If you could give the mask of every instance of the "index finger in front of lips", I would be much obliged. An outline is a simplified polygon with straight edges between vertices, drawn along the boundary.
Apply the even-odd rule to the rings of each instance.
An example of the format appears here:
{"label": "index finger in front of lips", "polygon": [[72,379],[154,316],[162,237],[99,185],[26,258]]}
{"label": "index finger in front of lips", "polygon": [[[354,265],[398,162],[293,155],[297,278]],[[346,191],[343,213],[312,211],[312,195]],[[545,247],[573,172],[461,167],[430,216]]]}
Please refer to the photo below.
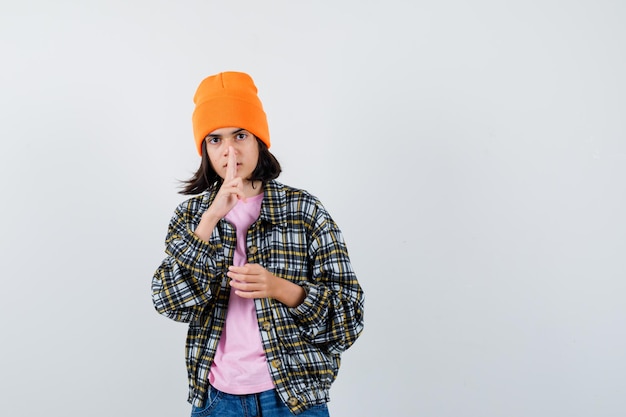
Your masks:
{"label": "index finger in front of lips", "polygon": [[229,151],[227,164],[226,177],[225,179],[228,181],[233,179],[236,175],[237,170],[236,166],[236,162],[235,153],[233,147],[229,147]]}

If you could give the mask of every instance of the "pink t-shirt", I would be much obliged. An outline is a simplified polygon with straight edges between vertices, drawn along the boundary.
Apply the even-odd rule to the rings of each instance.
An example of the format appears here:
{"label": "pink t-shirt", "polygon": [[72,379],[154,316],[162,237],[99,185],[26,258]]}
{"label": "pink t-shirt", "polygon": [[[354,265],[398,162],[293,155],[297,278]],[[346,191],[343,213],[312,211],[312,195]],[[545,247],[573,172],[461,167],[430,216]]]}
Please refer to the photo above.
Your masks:
{"label": "pink t-shirt", "polygon": [[[209,383],[220,391],[238,395],[251,394],[273,389],[274,385],[269,372],[259,332],[254,300],[240,297],[235,294],[235,290],[231,288],[225,326],[223,330],[209,375]],[[247,198],[245,204],[241,199],[225,217],[236,229],[237,240],[233,263],[237,266],[242,266],[247,262],[246,235],[250,225],[258,219],[263,198],[263,193],[256,196]]]}

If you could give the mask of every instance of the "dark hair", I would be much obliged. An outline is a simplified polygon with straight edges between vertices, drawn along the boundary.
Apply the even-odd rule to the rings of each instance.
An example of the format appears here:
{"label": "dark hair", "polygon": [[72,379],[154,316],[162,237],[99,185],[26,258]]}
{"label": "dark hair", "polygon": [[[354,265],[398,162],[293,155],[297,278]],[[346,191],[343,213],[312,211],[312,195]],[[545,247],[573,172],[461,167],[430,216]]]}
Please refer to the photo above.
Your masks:
{"label": "dark hair", "polygon": [[[211,165],[206,149],[206,141],[202,142],[202,157],[200,166],[190,179],[182,182],[180,194],[189,195],[199,194],[205,191],[212,191],[219,188],[223,181],[215,171]],[[251,174],[249,180],[254,181],[261,181],[263,184],[268,181],[277,178],[280,174],[282,170],[280,164],[273,154],[270,152],[265,144],[257,138],[257,142],[259,150],[259,156],[256,168]]]}

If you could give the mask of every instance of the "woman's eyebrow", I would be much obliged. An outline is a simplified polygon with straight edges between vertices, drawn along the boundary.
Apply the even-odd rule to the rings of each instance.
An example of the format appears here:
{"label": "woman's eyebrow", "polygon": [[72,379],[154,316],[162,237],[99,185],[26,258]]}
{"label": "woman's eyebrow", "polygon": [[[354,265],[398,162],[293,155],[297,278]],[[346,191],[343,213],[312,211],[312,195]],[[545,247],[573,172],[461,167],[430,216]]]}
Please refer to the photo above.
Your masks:
{"label": "woman's eyebrow", "polygon": [[[205,139],[212,138],[220,138],[224,135],[220,134],[208,134],[205,138]],[[235,135],[243,131],[245,131],[247,130],[243,128],[239,128],[228,134],[225,135],[228,135]]]}

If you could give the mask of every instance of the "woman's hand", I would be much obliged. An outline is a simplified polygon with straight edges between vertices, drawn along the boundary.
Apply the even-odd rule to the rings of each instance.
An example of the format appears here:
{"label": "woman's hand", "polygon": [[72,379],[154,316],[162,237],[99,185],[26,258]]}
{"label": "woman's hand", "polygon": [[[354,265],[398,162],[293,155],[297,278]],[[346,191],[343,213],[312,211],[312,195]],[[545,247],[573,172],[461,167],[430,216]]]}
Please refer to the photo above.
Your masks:
{"label": "woman's hand", "polygon": [[231,279],[230,284],[237,295],[243,298],[272,298],[277,300],[289,307],[296,307],[301,304],[304,299],[306,294],[304,289],[298,285],[282,278],[277,277],[258,264],[246,264],[243,266],[230,266],[227,275]]}
{"label": "woman's hand", "polygon": [[232,146],[229,149],[226,171],[224,180],[211,205],[203,214],[200,222],[194,232],[197,236],[206,241],[209,240],[213,230],[221,218],[223,218],[236,204],[239,199],[245,200],[245,196],[243,186],[243,181],[241,177],[237,177],[237,165],[235,152]]}
{"label": "woman's hand", "polygon": [[245,197],[242,178],[237,176],[237,165],[235,152],[232,146],[229,149],[225,178],[213,202],[206,213],[210,217],[220,219],[224,217],[236,204],[239,199],[245,200]]}

